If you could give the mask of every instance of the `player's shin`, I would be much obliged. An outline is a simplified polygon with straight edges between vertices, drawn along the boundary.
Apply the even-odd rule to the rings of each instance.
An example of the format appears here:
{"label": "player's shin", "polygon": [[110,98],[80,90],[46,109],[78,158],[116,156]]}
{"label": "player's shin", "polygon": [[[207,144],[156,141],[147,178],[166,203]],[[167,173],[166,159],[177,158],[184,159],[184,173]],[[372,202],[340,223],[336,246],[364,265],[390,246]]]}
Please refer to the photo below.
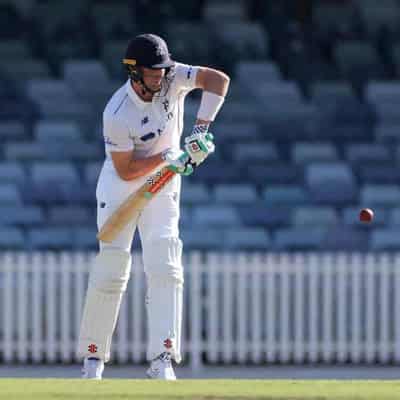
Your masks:
{"label": "player's shin", "polygon": [[178,364],[181,360],[181,336],[182,314],[183,280],[183,269],[181,261],[182,251],[182,243],[179,238],[171,237],[162,237],[147,243],[143,246],[143,252],[146,276],[147,278],[147,289],[146,304],[148,316],[149,340],[147,355],[148,360],[152,360],[164,352],[168,352]]}
{"label": "player's shin", "polygon": [[89,283],[83,313],[79,338],[78,349],[78,355],[82,357],[95,357],[104,360],[106,363],[109,359],[112,335],[115,327],[123,294],[125,292],[129,278],[131,263],[131,257],[129,253],[125,251],[117,249],[103,249],[96,257],[90,274]]}

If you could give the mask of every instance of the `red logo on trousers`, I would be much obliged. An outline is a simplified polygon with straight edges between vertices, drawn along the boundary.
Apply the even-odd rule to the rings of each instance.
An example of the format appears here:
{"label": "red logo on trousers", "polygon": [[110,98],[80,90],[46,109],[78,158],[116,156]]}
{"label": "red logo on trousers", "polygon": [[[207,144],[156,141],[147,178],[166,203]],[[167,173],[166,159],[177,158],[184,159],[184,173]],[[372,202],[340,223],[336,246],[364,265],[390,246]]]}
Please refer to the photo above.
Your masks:
{"label": "red logo on trousers", "polygon": [[168,349],[171,349],[173,345],[172,340],[168,338],[168,340],[167,338],[164,342],[164,346]]}
{"label": "red logo on trousers", "polygon": [[88,347],[88,351],[91,353],[96,353],[98,349],[97,345],[94,344],[90,344]]}

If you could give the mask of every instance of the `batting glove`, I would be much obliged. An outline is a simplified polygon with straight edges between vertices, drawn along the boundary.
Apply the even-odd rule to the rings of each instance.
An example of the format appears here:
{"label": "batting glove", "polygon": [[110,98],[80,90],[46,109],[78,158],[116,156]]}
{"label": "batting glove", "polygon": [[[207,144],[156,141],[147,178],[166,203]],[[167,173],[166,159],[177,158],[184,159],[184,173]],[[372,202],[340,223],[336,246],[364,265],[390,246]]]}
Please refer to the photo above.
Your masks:
{"label": "batting glove", "polygon": [[169,148],[163,152],[162,155],[163,160],[168,163],[168,168],[174,172],[186,176],[193,174],[194,167],[189,156],[187,152],[179,149]]}
{"label": "batting glove", "polygon": [[215,151],[215,146],[213,140],[213,135],[208,132],[202,132],[198,133],[193,133],[185,138],[185,143],[184,148],[192,161],[196,167],[202,163],[209,155]]}

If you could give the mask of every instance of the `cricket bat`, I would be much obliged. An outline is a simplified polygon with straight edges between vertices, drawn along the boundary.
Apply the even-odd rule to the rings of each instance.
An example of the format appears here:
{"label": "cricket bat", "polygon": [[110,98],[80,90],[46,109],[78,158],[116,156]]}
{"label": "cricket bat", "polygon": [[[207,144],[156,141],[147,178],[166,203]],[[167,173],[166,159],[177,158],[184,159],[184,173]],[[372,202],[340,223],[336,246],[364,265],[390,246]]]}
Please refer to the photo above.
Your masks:
{"label": "cricket bat", "polygon": [[117,236],[126,226],[132,220],[137,219],[140,213],[148,203],[173,177],[176,174],[165,166],[147,179],[147,182],[140,187],[137,191],[130,195],[106,221],[101,228],[97,235],[97,239],[109,243],[113,241]]}

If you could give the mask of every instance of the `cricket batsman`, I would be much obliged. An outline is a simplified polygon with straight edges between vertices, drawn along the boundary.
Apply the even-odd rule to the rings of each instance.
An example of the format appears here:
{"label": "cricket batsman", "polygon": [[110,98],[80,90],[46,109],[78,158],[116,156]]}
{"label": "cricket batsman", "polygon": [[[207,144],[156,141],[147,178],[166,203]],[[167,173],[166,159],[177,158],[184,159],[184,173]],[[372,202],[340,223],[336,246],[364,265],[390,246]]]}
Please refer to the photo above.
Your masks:
{"label": "cricket batsman", "polygon": [[[126,67],[129,80],[115,92],[107,104],[103,114],[103,128],[106,156],[97,184],[97,224],[99,228],[127,197],[141,187],[152,172],[166,162],[176,175],[147,205],[136,220],[130,222],[111,243],[99,242],[99,250],[90,273],[79,336],[78,355],[83,358],[83,377],[89,379],[101,379],[105,363],[109,360],[112,337],[116,324],[122,298],[127,286],[131,265],[131,246],[136,227],[139,231],[143,252],[143,259],[147,285],[146,303],[149,338],[146,358],[151,363],[146,375],[153,379],[176,380],[171,360],[181,362],[181,334],[183,286],[182,245],[178,230],[181,175],[190,175],[214,150],[214,144],[206,132],[223,104],[230,80],[223,72],[206,67],[186,65],[172,60],[166,42],[156,34],[142,34],[135,37],[128,45],[123,63]],[[182,150],[180,145],[183,126],[184,98],[195,87],[203,90],[197,117],[191,133],[183,141]]]}

